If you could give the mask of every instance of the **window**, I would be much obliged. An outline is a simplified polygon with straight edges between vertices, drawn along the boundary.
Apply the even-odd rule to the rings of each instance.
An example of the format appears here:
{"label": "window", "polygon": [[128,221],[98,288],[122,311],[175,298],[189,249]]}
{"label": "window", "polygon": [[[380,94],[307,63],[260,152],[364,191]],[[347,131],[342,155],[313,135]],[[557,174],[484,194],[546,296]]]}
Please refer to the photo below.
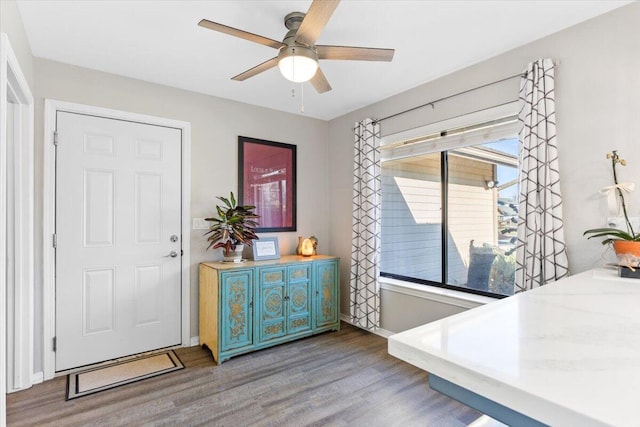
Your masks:
{"label": "window", "polygon": [[[434,144],[429,138],[383,147],[382,178],[381,255],[381,275],[414,282],[450,288],[492,296],[504,296],[513,294],[515,271],[515,250],[517,211],[518,141],[515,137],[517,122],[512,118],[491,124],[495,132],[476,131],[483,126],[476,126],[462,139],[460,134],[447,136],[440,132],[438,146],[448,147],[441,151],[433,151]],[[506,132],[511,138],[498,137]]]}

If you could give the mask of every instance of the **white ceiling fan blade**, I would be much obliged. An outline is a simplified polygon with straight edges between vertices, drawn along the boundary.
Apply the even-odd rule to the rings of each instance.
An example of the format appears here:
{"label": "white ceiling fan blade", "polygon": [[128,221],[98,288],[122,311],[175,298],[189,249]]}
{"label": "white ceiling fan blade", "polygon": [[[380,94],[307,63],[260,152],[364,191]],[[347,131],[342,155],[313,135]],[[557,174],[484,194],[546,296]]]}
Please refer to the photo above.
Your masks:
{"label": "white ceiling fan blade", "polygon": [[258,35],[245,31],[207,20],[203,18],[198,24],[199,26],[240,38],[260,44],[277,49],[278,49],[285,45],[282,42]]}
{"label": "white ceiling fan blade", "polygon": [[390,62],[393,58],[395,51],[394,49],[376,48],[341,46],[320,45],[316,47],[319,59],[334,60],[347,60],[370,61],[381,61]]}
{"label": "white ceiling fan blade", "polygon": [[316,73],[310,81],[313,86],[317,92],[321,94],[332,90],[331,86],[323,73],[319,67]]}
{"label": "white ceiling fan blade", "polygon": [[278,62],[278,58],[274,57],[244,72],[232,77],[232,80],[243,81],[258,74],[277,66]]}
{"label": "white ceiling fan blade", "polygon": [[295,41],[308,46],[314,45],[317,39],[331,17],[337,6],[340,0],[314,0],[300,26],[296,34]]}

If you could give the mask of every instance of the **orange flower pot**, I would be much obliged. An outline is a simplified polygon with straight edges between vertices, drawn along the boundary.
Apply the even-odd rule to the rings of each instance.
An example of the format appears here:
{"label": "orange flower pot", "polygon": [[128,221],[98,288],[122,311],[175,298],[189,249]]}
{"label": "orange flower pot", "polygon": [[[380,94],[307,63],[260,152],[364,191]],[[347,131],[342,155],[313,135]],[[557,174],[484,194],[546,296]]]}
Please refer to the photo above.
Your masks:
{"label": "orange flower pot", "polygon": [[640,241],[627,241],[617,240],[613,242],[614,250],[616,254],[617,260],[619,265],[635,268],[640,268]]}

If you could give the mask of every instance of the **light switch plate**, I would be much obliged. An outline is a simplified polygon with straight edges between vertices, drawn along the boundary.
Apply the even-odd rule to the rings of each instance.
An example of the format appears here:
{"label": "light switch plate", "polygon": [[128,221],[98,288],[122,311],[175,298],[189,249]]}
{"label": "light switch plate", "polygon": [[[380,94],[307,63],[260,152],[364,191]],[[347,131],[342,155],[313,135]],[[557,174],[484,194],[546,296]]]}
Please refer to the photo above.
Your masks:
{"label": "light switch plate", "polygon": [[203,218],[192,218],[192,229],[195,230],[204,230],[209,229],[210,225],[210,223]]}

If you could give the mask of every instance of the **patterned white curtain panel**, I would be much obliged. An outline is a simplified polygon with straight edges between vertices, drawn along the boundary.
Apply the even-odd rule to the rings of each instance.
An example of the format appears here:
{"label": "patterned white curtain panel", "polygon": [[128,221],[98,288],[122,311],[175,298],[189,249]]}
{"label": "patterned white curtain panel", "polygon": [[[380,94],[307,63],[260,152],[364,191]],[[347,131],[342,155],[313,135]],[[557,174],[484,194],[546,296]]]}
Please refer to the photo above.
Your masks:
{"label": "patterned white curtain panel", "polygon": [[515,292],[522,292],[568,276],[569,272],[563,229],[562,204],[556,133],[554,78],[554,65],[552,59],[541,59],[529,64],[521,83],[520,95],[521,109],[519,117],[522,127],[519,135],[520,153],[518,240],[516,252],[516,267]]}
{"label": "patterned white curtain panel", "polygon": [[350,314],[352,323],[359,327],[370,330],[379,327],[380,306],[379,281],[381,194],[381,170],[379,145],[380,135],[379,125],[370,119],[366,119],[355,124],[354,175],[353,198],[353,217],[352,250],[350,288]]}

